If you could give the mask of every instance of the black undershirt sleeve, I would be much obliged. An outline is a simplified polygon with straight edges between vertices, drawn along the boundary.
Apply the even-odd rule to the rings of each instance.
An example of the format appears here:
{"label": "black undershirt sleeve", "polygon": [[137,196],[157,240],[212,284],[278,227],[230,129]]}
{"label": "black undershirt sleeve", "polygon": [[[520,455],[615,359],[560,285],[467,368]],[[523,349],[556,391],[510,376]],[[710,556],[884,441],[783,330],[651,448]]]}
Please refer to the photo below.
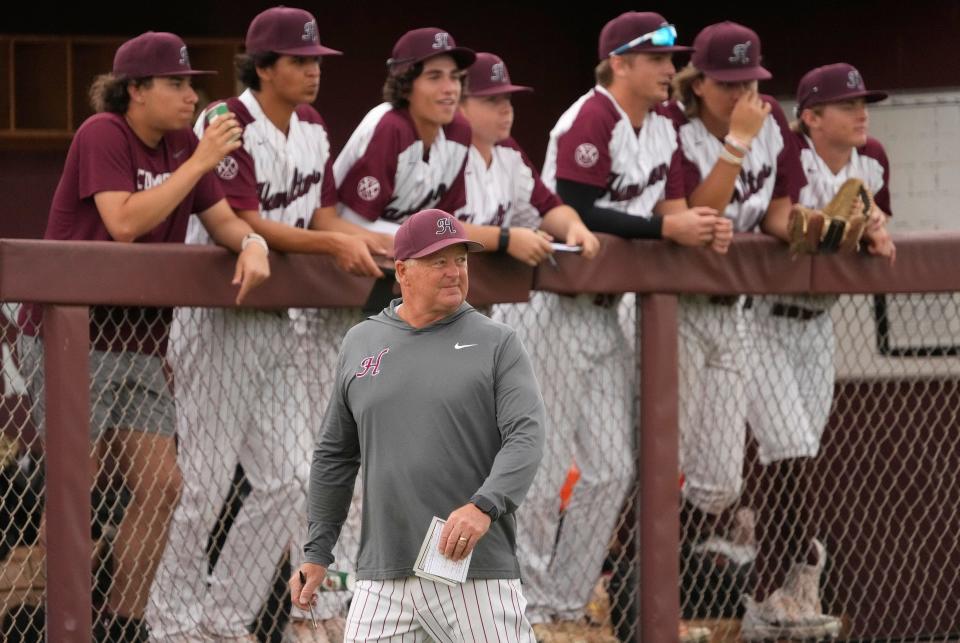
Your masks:
{"label": "black undershirt sleeve", "polygon": [[604,191],[602,188],[564,179],[557,179],[557,194],[565,203],[575,209],[588,229],[594,232],[607,233],[626,238],[662,239],[663,217],[656,215],[647,218],[628,214],[607,208],[598,207],[594,204]]}

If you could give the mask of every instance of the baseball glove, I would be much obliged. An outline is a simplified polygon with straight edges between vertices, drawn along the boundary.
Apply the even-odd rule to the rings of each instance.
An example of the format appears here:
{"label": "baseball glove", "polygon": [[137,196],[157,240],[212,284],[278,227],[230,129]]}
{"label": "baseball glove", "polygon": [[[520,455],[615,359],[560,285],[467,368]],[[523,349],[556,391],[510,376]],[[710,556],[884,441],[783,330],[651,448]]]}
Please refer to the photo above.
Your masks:
{"label": "baseball glove", "polygon": [[857,251],[873,205],[872,196],[860,179],[848,179],[840,188],[828,205],[821,211],[795,205],[791,211],[788,223],[788,234],[791,255]]}

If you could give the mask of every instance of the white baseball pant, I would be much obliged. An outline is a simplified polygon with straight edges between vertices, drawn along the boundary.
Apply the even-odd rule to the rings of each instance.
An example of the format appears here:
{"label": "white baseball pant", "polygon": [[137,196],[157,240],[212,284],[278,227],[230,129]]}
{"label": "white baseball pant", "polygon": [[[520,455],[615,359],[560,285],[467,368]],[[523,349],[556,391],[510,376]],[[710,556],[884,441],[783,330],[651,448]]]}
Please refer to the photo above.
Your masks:
{"label": "white baseball pant", "polygon": [[[749,376],[747,417],[752,433],[757,441],[759,458],[762,464],[794,458],[814,457],[818,454],[822,437],[833,403],[835,375],[834,363],[835,341],[832,318],[823,298],[805,298],[791,297],[788,304],[775,297],[760,297],[755,300],[753,330],[744,349],[749,361]],[[823,313],[810,319],[785,316],[782,311],[786,306]],[[780,315],[772,314],[778,306]]]}
{"label": "white baseball pant", "polygon": [[469,580],[455,587],[415,577],[401,579],[358,581],[348,616],[345,637],[347,643],[370,641],[401,643],[431,641],[439,643],[483,642],[514,643],[535,643],[535,637],[524,613],[526,602],[518,579]]}
{"label": "white baseball pant", "polygon": [[730,305],[712,303],[706,296],[684,296],[679,299],[679,337],[678,350],[680,418],[680,467],[685,479],[683,490],[684,497],[701,511],[717,514],[735,503],[741,492],[746,433],[745,360],[743,349],[744,338],[749,322],[749,313],[742,310],[742,298]]}
{"label": "white baseball pant", "polygon": [[[306,493],[310,460],[324,409],[317,405],[319,373],[315,361],[321,349],[284,313],[212,309],[178,309],[171,330],[170,361],[173,368],[178,409],[178,461],[185,481],[182,496],[171,525],[169,539],[154,584],[147,616],[155,639],[203,631],[226,636],[245,634],[270,591],[279,560],[287,549],[300,550],[305,529]],[[206,544],[227,496],[237,462],[243,466],[252,489],[231,526],[214,570],[208,574]]]}
{"label": "white baseball pant", "polygon": [[[537,291],[528,304],[494,306],[494,318],[515,328],[531,356],[541,387],[548,418],[544,458],[528,494],[518,510],[518,552],[528,604],[528,618],[534,623],[556,620],[580,619],[599,574],[628,492],[634,480],[635,434],[634,412],[635,374],[633,353],[625,349],[626,342],[619,324],[616,301],[597,306],[592,295],[569,297]],[[560,491],[573,461],[581,472],[560,526]]]}

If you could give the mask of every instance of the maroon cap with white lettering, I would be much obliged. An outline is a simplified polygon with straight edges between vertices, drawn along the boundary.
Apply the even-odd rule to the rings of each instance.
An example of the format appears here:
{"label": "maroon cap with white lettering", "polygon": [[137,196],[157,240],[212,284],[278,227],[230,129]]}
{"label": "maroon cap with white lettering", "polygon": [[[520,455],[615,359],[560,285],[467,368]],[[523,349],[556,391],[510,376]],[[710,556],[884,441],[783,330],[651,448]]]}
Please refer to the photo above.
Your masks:
{"label": "maroon cap with white lettering", "polygon": [[191,69],[187,47],[181,38],[174,34],[166,32],[155,32],[149,31],[125,42],[119,47],[114,57],[112,73],[116,76],[124,78],[145,78],[163,76],[186,76],[216,74],[216,71],[196,70]]}
{"label": "maroon cap with white lettering", "polygon": [[694,53],[691,59],[693,65],[711,79],[722,82],[739,82],[770,79],[773,75],[761,65],[761,45],[759,37],[753,30],[734,22],[727,21],[711,25],[703,29],[694,40]]}
{"label": "maroon cap with white lettering", "polygon": [[386,62],[393,72],[404,70],[414,64],[439,55],[451,55],[460,70],[466,68],[473,64],[476,57],[474,51],[467,48],[457,46],[453,37],[447,31],[437,28],[428,27],[411,30],[404,34],[394,45],[391,58]]}
{"label": "maroon cap with white lettering", "polygon": [[467,73],[468,80],[466,93],[470,96],[487,96],[511,93],[534,91],[531,87],[512,84],[505,64],[502,59],[494,54],[480,51],[476,56],[476,60],[470,67]]}
{"label": "maroon cap with white lettering", "polygon": [[313,15],[307,11],[295,8],[278,6],[266,10],[257,15],[250,24],[245,41],[245,49],[248,54],[273,53],[295,56],[309,56],[342,55],[340,51],[320,45],[317,23]]}
{"label": "maroon cap with white lettering", "polygon": [[465,244],[468,252],[478,252],[484,249],[483,245],[467,238],[466,231],[462,223],[445,211],[437,209],[427,209],[413,214],[399,227],[394,238],[394,251],[396,260],[400,261],[412,258],[422,258],[453,244]]}
{"label": "maroon cap with white lettering", "polygon": [[815,68],[804,75],[799,84],[797,92],[797,112],[820,104],[862,98],[868,103],[878,102],[889,97],[886,92],[875,90],[867,90],[861,75],[857,69],[848,63],[836,63]]}

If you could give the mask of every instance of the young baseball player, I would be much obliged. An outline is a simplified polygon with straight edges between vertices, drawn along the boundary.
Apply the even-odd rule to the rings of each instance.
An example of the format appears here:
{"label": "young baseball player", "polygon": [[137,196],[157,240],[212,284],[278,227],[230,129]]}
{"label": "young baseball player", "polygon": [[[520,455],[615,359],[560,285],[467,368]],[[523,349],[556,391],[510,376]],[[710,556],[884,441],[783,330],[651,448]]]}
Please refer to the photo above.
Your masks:
{"label": "young baseball player", "polygon": [[[532,348],[534,364],[541,381],[550,424],[544,461],[520,514],[519,548],[530,619],[541,639],[562,638],[572,622],[581,620],[634,474],[634,361],[618,322],[616,295],[561,296],[535,292],[528,306],[507,308],[504,317]],[[628,11],[607,23],[600,34],[597,85],[568,108],[551,132],[543,174],[543,182],[578,212],[589,229],[630,238],[666,238],[685,245],[728,244],[730,228],[718,230],[718,219],[710,208],[686,209],[680,172],[676,129],[661,108],[675,70],[670,56],[690,48],[676,45],[676,31],[660,14]],[[572,461],[576,461],[581,475],[560,525],[559,492]]]}
{"label": "young baseball player", "polygon": [[[304,311],[260,311],[209,309],[179,309],[171,336],[178,408],[179,459],[185,486],[153,594],[152,630],[159,637],[212,635],[216,637],[244,636],[266,598],[283,552],[293,540],[293,558],[299,562],[306,525],[301,523],[309,475],[309,458],[326,401],[322,378],[334,365],[320,363],[316,320]],[[359,275],[382,276],[369,253],[386,254],[391,243],[366,230],[338,219],[335,209],[336,198],[329,138],[325,123],[310,105],[317,97],[322,57],[341,53],[320,44],[316,20],[307,10],[276,6],[257,15],[247,29],[246,54],[237,58],[238,76],[248,89],[225,103],[244,128],[241,147],[223,159],[215,171],[231,205],[273,248],[289,252],[333,254],[341,268]],[[206,542],[227,496],[237,462],[241,463],[252,488],[231,528],[212,574],[207,572]],[[293,611],[291,632],[296,640],[315,640],[306,625],[310,615]],[[328,600],[320,609],[325,628],[337,630],[338,604]],[[209,236],[193,221],[187,234],[190,243],[209,243]],[[196,131],[203,133],[212,107],[197,121]]]}
{"label": "young baseball player", "polygon": [[424,208],[439,207],[452,212],[463,206],[465,197],[463,173],[471,138],[470,126],[458,112],[464,73],[476,58],[473,51],[457,46],[452,36],[444,30],[430,27],[410,30],[398,40],[387,63],[388,73],[383,90],[384,102],[368,112],[351,136],[334,164],[340,211],[344,219],[392,235],[407,216]]}
{"label": "young baseball player", "polygon": [[[724,22],[706,27],[695,39],[692,63],[678,75],[674,85],[679,103],[674,106],[684,158],[686,190],[691,203],[715,206],[731,219],[737,232],[763,231],[785,239],[789,212],[805,182],[796,143],[780,106],[770,97],[757,93],[757,82],[772,77],[761,65],[761,44],[756,32],[738,23]],[[755,319],[768,314],[766,297],[756,300],[733,297],[687,297],[682,300],[680,320],[681,416],[681,467],[684,474],[684,523],[687,547],[694,544],[716,527],[717,516],[736,502],[741,490],[745,448],[745,426],[752,367],[758,377],[773,379],[784,371],[784,363],[757,362],[753,340],[758,331]],[[794,625],[821,628],[811,635],[825,636],[838,632],[838,620],[822,614],[818,582],[825,555],[822,545],[814,541],[815,564],[795,567],[789,588],[792,613],[779,615],[781,619],[792,619]],[[782,426],[750,425],[763,459],[790,443]],[[748,597],[741,637],[752,638],[759,635],[752,603]]]}
{"label": "young baseball player", "polygon": [[[761,512],[758,526],[759,546],[755,569],[757,584],[754,595],[746,599],[747,610],[743,623],[744,636],[752,639],[832,635],[838,627],[838,620],[830,616],[810,620],[792,609],[799,578],[810,577],[809,584],[818,583],[823,561],[819,555],[808,561],[808,548],[813,538],[807,513],[814,498],[809,494],[813,465],[830,411],[834,390],[834,332],[829,309],[837,297],[776,295],[762,298],[756,303],[753,344],[749,351],[752,395],[748,407],[748,421],[757,434],[777,436],[776,442],[760,441],[760,459],[764,465],[762,486],[767,500]],[[875,206],[865,236],[868,252],[894,260],[895,248],[883,223],[890,212],[889,165],[882,144],[867,135],[868,119],[866,104],[887,98],[884,92],[867,90],[858,69],[844,62],[811,69],[800,82],[797,93],[797,120],[793,131],[806,181],[798,199],[801,205],[823,210],[847,179],[860,178],[874,196]],[[814,541],[814,554],[822,547]]]}
{"label": "young baseball player", "polygon": [[599,247],[599,241],[584,225],[575,211],[562,203],[556,195],[545,186],[524,152],[510,135],[514,118],[512,94],[533,91],[528,87],[512,84],[506,65],[497,55],[478,52],[476,60],[468,71],[467,92],[461,100],[460,110],[470,124],[472,136],[465,173],[466,204],[453,214],[469,225],[468,234],[487,248],[507,253],[523,262],[536,265],[552,251],[549,239],[562,239],[569,245],[582,246],[582,256],[593,258]]}
{"label": "young baseball player", "polygon": [[[122,44],[115,54],[112,73],[98,77],[90,93],[97,112],[76,131],[53,201],[45,235],[46,239],[182,243],[191,211],[199,214],[199,219],[216,241],[240,253],[233,284],[240,284],[239,301],[269,274],[266,242],[232,212],[211,170],[240,144],[232,140],[241,128],[230,114],[205,132],[199,141],[189,128],[197,98],[188,79],[195,74],[210,73],[192,69],[185,43],[175,34],[147,32]],[[91,428],[95,445],[94,464],[109,456],[132,494],[113,542],[113,583],[93,633],[96,641],[147,641],[148,632],[142,620],[148,594],[181,487],[174,438],[174,403],[162,368],[171,314],[169,309],[91,307]],[[19,348],[27,372],[35,372],[42,355],[41,307],[27,304],[21,311],[23,334]],[[39,428],[43,426],[42,381],[31,382]]]}

